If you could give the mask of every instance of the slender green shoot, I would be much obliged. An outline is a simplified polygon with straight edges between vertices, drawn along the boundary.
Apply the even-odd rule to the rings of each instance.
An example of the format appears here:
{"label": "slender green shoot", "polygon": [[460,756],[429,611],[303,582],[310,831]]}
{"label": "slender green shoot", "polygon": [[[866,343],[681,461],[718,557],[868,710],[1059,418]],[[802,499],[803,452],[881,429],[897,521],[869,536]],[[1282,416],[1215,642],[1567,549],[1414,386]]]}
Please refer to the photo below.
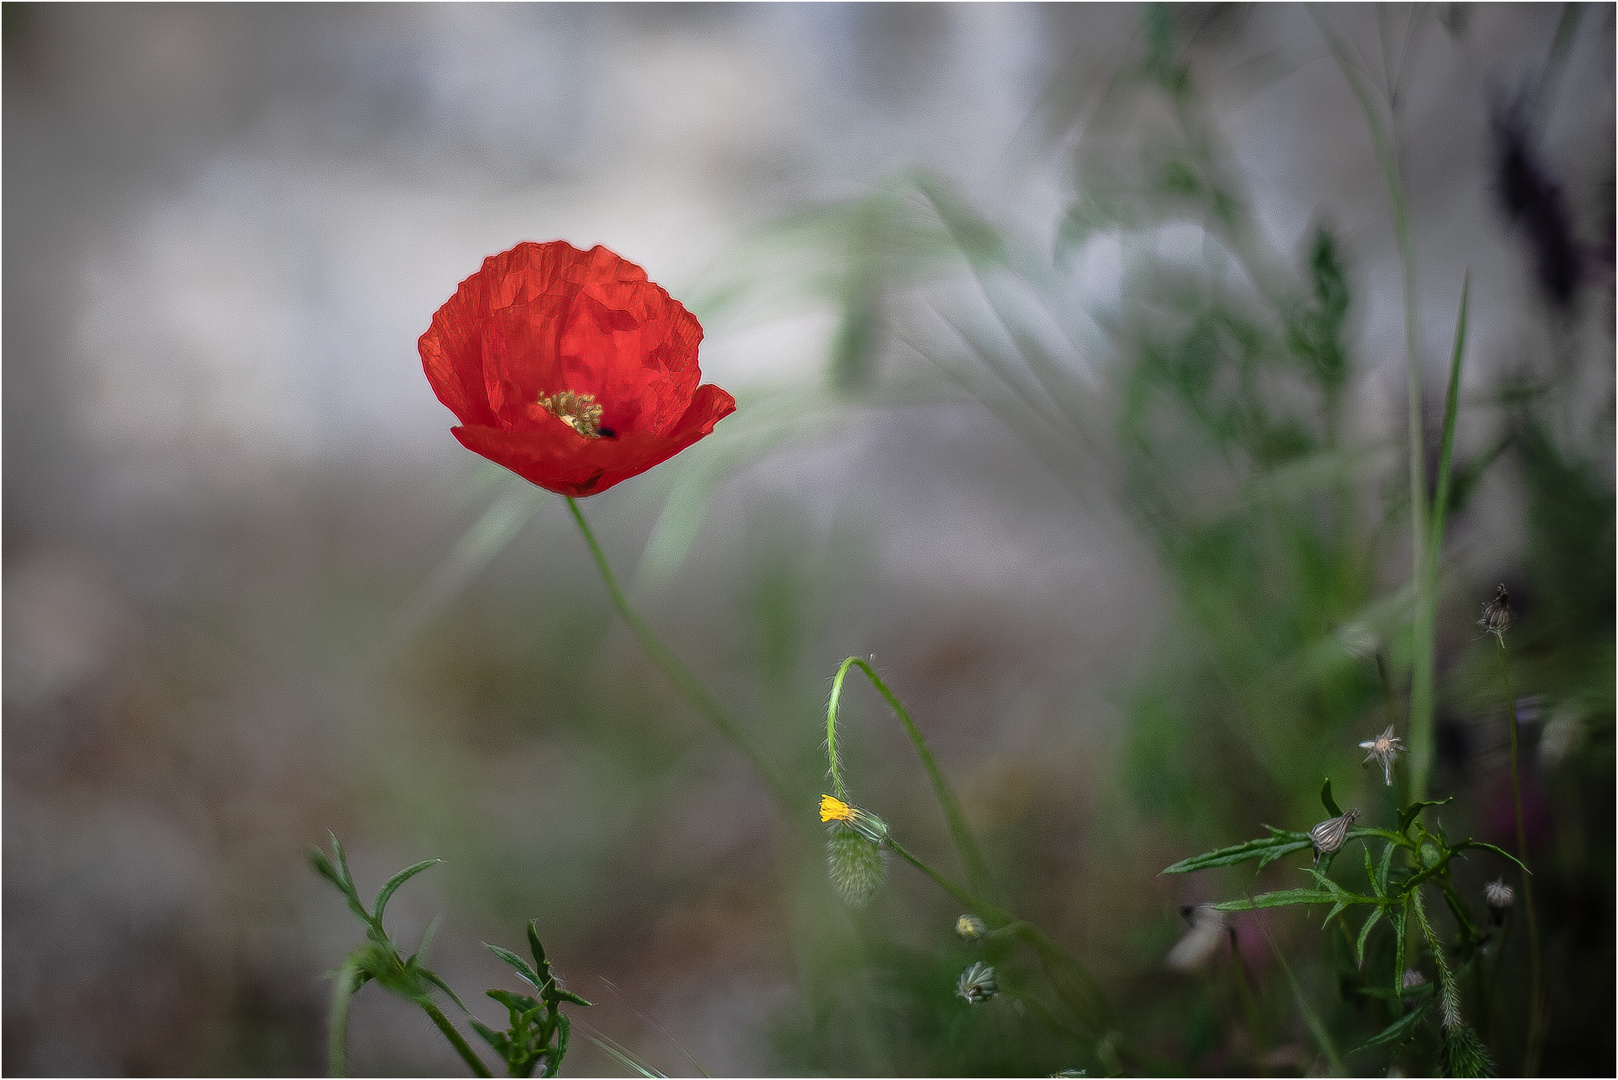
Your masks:
{"label": "slender green shoot", "polygon": [[464,1038],[437,1006],[429,1000],[424,1000],[419,1003],[429,1017],[455,1048],[459,1055],[476,1077],[490,1077],[491,1073],[487,1067],[478,1057]]}
{"label": "slender green shoot", "polygon": [[742,727],[738,720],[706,690],[629,603],[600,545],[586,521],[575,499],[567,497],[568,506],[589,548],[615,607],[647,655],[664,674],[679,693],[746,757],[769,786],[784,809],[795,807],[799,802],[786,780]]}
{"label": "slender green shoot", "polygon": [[1530,1007],[1527,1045],[1523,1070],[1525,1076],[1536,1076],[1544,1036],[1540,944],[1534,900],[1532,874],[1525,869],[1529,858],[1522,805],[1519,760],[1519,725],[1506,647],[1503,633],[1497,640],[1509,712],[1511,774],[1518,858],[1525,868],[1521,878],[1525,911],[1529,928],[1530,964]]}
{"label": "slender green shoot", "polygon": [[[1407,358],[1407,422],[1414,591],[1412,687],[1408,740],[1409,752],[1410,799],[1423,799],[1433,756],[1434,658],[1433,635],[1436,627],[1435,576],[1429,566],[1430,525],[1428,521],[1429,505],[1426,489],[1422,396],[1418,334],[1419,322],[1413,242],[1397,156],[1396,132],[1390,137],[1357,69],[1339,37],[1311,7],[1310,12],[1363,111],[1388,190],[1392,223],[1402,268]],[[1390,104],[1390,115],[1396,122],[1397,114]]]}
{"label": "slender green shoot", "polygon": [[1350,1075],[1323,1022],[1311,1006],[1284,955],[1271,939],[1267,929],[1260,923],[1260,927],[1289,984],[1300,1011],[1314,1039],[1327,1060],[1332,1076],[1345,1076]]}
{"label": "slender green shoot", "polygon": [[335,976],[330,1016],[328,1049],[330,1075],[334,1077],[346,1077],[346,1054],[349,1008],[360,972],[354,957],[350,956],[345,961]]}
{"label": "slender green shoot", "polygon": [[866,660],[851,655],[843,661],[836,672],[827,708],[827,749],[834,792],[841,800],[847,797],[836,749],[836,722],[845,678],[851,668],[859,668],[886,700],[902,723],[927,773],[958,853],[973,888],[979,892],[989,891],[989,876],[981,853],[966,823],[958,802],[919,730],[903,705]]}

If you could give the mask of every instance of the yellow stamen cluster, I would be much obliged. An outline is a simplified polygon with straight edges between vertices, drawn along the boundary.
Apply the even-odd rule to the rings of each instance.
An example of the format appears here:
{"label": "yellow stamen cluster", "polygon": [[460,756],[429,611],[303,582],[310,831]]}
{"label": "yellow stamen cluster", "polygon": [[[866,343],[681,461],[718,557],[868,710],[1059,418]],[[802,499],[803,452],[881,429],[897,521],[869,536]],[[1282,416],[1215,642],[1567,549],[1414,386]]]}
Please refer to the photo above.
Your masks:
{"label": "yellow stamen cluster", "polygon": [[842,822],[852,822],[856,813],[855,808],[830,795],[822,795],[820,805],[820,818],[823,823],[835,821]]}
{"label": "yellow stamen cluster", "polygon": [[836,823],[853,830],[870,841],[880,844],[887,837],[888,827],[880,817],[829,795],[822,795],[820,805],[820,816],[823,823]]}
{"label": "yellow stamen cluster", "polygon": [[592,439],[600,437],[603,408],[592,394],[563,390],[554,394],[540,397],[537,403],[544,409],[570,426],[583,437]]}

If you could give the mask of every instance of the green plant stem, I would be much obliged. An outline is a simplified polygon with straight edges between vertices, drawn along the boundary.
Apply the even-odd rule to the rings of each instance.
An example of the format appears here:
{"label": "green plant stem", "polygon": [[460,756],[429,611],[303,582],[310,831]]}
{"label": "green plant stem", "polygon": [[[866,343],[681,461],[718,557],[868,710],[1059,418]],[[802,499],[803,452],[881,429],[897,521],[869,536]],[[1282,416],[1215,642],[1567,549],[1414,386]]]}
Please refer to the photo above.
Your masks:
{"label": "green plant stem", "polygon": [[424,1000],[419,1003],[429,1017],[451,1043],[474,1074],[479,1077],[490,1077],[491,1073],[444,1014],[429,1000]]}
{"label": "green plant stem", "polygon": [[575,499],[567,497],[568,506],[589,548],[615,607],[645,652],[686,700],[712,723],[716,729],[746,757],[769,786],[781,805],[789,811],[799,803],[790,786],[728,711],[704,689],[692,674],[630,605],[601,547]]}
{"label": "green plant stem", "polygon": [[[911,853],[889,835],[883,842],[894,852],[991,925],[996,933],[1023,937],[1034,949],[1048,978],[1075,1016],[1095,1029],[1111,1025],[1111,1012],[1097,984],[1077,957],[1051,939],[1036,926],[983,899],[939,873]],[[1072,969],[1085,984],[1085,990],[1091,999],[1090,1011],[1101,1017],[1103,1023],[1097,1024],[1085,1015],[1086,1009],[1070,999],[1051,967],[1052,959],[1059,960]]]}
{"label": "green plant stem", "polygon": [[1397,150],[1341,41],[1311,8],[1310,12],[1364,113],[1388,191],[1392,222],[1402,269],[1407,359],[1407,420],[1414,596],[1411,704],[1408,736],[1411,801],[1424,799],[1434,751],[1434,633],[1436,626],[1436,561],[1430,557],[1429,505],[1426,488],[1415,261],[1409,220],[1400,176]]}
{"label": "green plant stem", "polygon": [[836,751],[836,722],[845,678],[851,668],[858,667],[886,700],[902,723],[927,773],[954,843],[973,889],[981,893],[991,891],[986,865],[966,823],[958,802],[941,772],[922,735],[903,705],[865,660],[852,655],[843,661],[835,675],[827,709],[827,745],[833,783],[837,796],[846,799]]}
{"label": "green plant stem", "polygon": [[346,959],[335,978],[330,1012],[328,1041],[329,1071],[332,1077],[346,1077],[346,1049],[349,1009],[359,970],[351,955]]}
{"label": "green plant stem", "polygon": [[1285,957],[1270,937],[1267,929],[1260,923],[1260,927],[1289,984],[1297,1004],[1314,1039],[1326,1058],[1333,1077],[1350,1075],[1325,1025],[1316,1012],[1311,1006]]}
{"label": "green plant stem", "polygon": [[[1530,1006],[1528,1036],[1523,1075],[1531,1077],[1536,1075],[1543,1037],[1543,1019],[1541,993],[1540,945],[1533,893],[1532,874],[1525,870],[1521,877],[1530,944]],[[1519,760],[1519,727],[1506,647],[1502,635],[1498,639],[1500,661],[1509,710],[1511,773],[1518,857],[1526,868],[1528,862],[1528,850],[1522,805]]]}

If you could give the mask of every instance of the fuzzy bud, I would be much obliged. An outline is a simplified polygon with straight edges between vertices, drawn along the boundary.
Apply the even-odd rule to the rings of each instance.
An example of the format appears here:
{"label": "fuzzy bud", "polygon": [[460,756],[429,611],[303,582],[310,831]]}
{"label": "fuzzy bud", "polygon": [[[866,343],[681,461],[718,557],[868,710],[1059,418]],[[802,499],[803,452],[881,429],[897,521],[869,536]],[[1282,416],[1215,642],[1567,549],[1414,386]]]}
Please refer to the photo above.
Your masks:
{"label": "fuzzy bud", "polygon": [[972,941],[981,939],[987,931],[986,926],[982,920],[975,915],[963,914],[958,917],[955,928],[957,933],[963,940]]}
{"label": "fuzzy bud", "polygon": [[827,842],[828,866],[831,878],[839,893],[849,905],[856,908],[863,907],[879,889],[885,878],[884,853],[877,842],[844,825],[835,825]]}

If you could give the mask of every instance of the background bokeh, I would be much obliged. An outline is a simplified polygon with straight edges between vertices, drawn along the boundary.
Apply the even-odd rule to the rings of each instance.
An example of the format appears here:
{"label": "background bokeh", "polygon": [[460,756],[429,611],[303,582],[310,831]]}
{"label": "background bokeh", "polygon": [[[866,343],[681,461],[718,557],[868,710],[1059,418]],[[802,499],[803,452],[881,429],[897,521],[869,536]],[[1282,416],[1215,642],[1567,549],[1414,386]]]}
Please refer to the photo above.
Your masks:
{"label": "background bokeh", "polygon": [[[949,996],[963,961],[951,901],[901,865],[869,908],[852,914],[828,887],[811,819],[828,678],[845,655],[870,655],[928,735],[1013,906],[1086,960],[1157,1071],[1302,1073],[1315,1051],[1259,936],[1242,938],[1266,1020],[1264,1046],[1242,1044],[1227,975],[1167,971],[1183,904],[1238,895],[1252,876],[1157,877],[1191,852],[1315,821],[1322,773],[1367,808],[1385,797],[1353,746],[1384,725],[1373,652],[1405,678],[1398,628],[1409,562],[1399,449],[1405,420],[1402,282],[1383,178],[1361,112],[1315,21],[1324,19],[1395,108],[1418,269],[1422,358],[1434,433],[1463,275],[1471,274],[1471,319],[1457,447],[1468,481],[1450,528],[1439,622],[1439,791],[1459,796],[1444,826],[1513,847],[1501,688],[1476,612],[1502,580],[1516,596],[1529,804],[1552,994],[1548,1073],[1613,1068],[1613,384],[1614,26],[1611,6],[1180,7],[983,5],[7,5],[4,9],[4,1070],[11,1074],[317,1073],[324,1068],[326,980],[361,930],[303,856],[335,829],[366,892],[422,857],[446,860],[400,892],[389,912],[405,942],[442,913],[432,963],[487,1020],[483,987],[512,985],[479,941],[516,946],[532,917],[592,1027],[668,1073],[1047,1073],[1079,1062],[1078,1045],[1002,1001],[974,1010]],[[518,239],[609,245],[699,314],[705,377],[736,393],[742,408],[694,450],[583,504],[636,604],[806,792],[799,822],[657,674],[616,619],[563,502],[462,451],[422,375],[414,341],[459,280]],[[947,873],[959,869],[902,730],[861,685],[844,711],[852,790]],[[356,999],[351,1064],[356,1073],[457,1074],[461,1065],[417,1011],[371,987]],[[1340,357],[1286,335],[1323,228],[1344,271]],[[1334,995],[1327,936],[1304,913],[1267,920],[1325,1009]],[[1508,1075],[1522,1055],[1519,992],[1485,1030]],[[624,1064],[576,1038],[570,1073],[622,1075]],[[1480,859],[1460,873],[1471,889],[1504,869]]]}

